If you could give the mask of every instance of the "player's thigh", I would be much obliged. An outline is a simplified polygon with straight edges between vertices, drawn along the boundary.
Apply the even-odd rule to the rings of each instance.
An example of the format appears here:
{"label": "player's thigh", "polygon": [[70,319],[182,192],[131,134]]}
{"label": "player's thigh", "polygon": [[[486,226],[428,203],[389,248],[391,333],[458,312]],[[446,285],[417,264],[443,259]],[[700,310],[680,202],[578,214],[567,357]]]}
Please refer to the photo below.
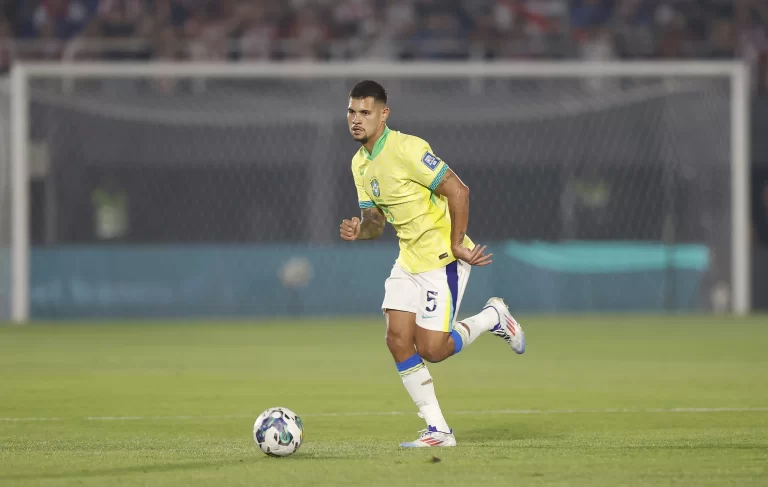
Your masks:
{"label": "player's thigh", "polygon": [[385,280],[385,296],[381,307],[384,312],[387,310],[395,310],[413,313],[417,312],[419,305],[419,285],[414,276],[403,269],[397,263],[393,267],[389,277]]}
{"label": "player's thigh", "polygon": [[419,309],[416,314],[416,322],[419,328],[434,332],[451,333],[469,277],[471,266],[461,261],[455,261],[442,268],[415,275],[416,280],[419,285]]}
{"label": "player's thigh", "polygon": [[419,304],[419,287],[412,275],[403,270],[399,265],[395,265],[389,277],[385,283],[385,295],[382,305],[382,309],[386,317],[387,327],[386,336],[387,344],[393,354],[397,351],[402,350],[410,353],[407,358],[413,353],[416,325],[416,314]]}

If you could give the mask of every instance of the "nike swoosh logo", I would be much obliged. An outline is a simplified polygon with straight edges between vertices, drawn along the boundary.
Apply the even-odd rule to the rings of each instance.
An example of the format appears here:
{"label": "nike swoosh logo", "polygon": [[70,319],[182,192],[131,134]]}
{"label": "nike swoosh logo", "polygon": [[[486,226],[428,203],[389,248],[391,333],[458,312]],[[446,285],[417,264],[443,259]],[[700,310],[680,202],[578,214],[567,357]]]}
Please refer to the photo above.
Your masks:
{"label": "nike swoosh logo", "polygon": [[423,319],[428,319],[435,318],[435,316],[426,315],[422,314],[421,317]]}

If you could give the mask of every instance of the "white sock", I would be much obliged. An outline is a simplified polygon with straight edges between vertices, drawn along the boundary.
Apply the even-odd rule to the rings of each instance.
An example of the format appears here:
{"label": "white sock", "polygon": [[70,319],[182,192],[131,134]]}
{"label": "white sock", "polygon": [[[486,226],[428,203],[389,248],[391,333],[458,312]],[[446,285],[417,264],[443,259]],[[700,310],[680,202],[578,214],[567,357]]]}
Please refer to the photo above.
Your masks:
{"label": "white sock", "polygon": [[[441,432],[449,433],[451,430],[444,418],[437,399],[432,378],[426,366],[419,357],[419,363],[401,371],[401,364],[397,364],[404,385],[428,425]],[[402,364],[413,360],[417,355]]]}
{"label": "white sock", "polygon": [[[499,323],[499,316],[495,309],[489,307],[485,309],[478,314],[460,321],[454,326],[454,330],[461,334],[464,341],[464,347],[468,346],[483,333],[490,330]],[[467,327],[469,330],[467,333]],[[462,326],[462,324],[467,326]]]}

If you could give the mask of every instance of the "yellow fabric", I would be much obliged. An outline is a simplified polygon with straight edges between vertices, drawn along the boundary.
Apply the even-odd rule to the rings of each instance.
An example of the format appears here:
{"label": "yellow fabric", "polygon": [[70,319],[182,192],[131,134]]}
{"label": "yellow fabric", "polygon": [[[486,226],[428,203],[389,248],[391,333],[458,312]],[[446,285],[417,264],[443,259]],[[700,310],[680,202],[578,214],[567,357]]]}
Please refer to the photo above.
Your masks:
{"label": "yellow fabric", "polygon": [[[409,273],[419,273],[441,268],[455,260],[451,251],[451,222],[446,198],[432,193],[448,168],[447,164],[436,156],[427,142],[417,137],[386,129],[383,144],[379,139],[372,155],[362,146],[352,160],[352,169],[360,207],[366,208],[375,206],[382,210],[387,220],[396,230],[399,240],[400,253],[397,262]],[[467,236],[464,241],[464,247],[473,248],[473,242]]]}

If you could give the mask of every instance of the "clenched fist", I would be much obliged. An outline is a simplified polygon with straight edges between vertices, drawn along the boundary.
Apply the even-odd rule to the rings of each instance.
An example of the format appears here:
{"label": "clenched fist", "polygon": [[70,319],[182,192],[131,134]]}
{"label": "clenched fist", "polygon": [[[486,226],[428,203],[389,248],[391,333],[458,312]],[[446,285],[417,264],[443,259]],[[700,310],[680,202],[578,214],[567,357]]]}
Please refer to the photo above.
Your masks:
{"label": "clenched fist", "polygon": [[354,217],[350,220],[344,219],[340,226],[340,235],[342,239],[350,241],[356,240],[359,237],[361,229],[360,226],[360,220],[358,217]]}

